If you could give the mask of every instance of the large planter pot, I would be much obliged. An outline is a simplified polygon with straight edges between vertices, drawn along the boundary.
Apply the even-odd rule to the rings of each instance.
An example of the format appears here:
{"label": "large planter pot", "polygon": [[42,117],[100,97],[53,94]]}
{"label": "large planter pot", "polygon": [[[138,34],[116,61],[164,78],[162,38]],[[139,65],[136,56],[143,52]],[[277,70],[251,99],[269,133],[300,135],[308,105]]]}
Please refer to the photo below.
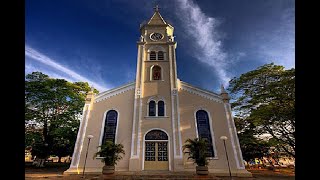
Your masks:
{"label": "large planter pot", "polygon": [[206,166],[196,166],[196,174],[201,175],[208,175],[209,174],[208,167]]}
{"label": "large planter pot", "polygon": [[110,166],[104,165],[106,166],[103,166],[102,174],[106,175],[110,174],[114,174],[115,170],[115,166]]}

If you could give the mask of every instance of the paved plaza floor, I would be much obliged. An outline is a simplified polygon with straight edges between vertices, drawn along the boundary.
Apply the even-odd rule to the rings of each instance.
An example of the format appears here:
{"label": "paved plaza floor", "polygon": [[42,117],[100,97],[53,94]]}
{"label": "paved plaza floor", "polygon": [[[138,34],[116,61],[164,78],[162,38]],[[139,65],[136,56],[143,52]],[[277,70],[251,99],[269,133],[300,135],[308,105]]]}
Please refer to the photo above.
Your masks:
{"label": "paved plaza floor", "polygon": [[[153,171],[131,172],[117,172],[113,175],[109,176],[105,178],[100,174],[86,174],[83,178],[82,174],[76,175],[63,175],[63,173],[69,166],[51,166],[47,165],[49,166],[45,168],[35,168],[31,166],[25,166],[25,180],[49,180],[58,179],[65,180],[84,180],[82,179],[91,180],[100,180],[105,179],[120,180],[149,180],[147,179],[156,180],[176,180],[199,179],[203,180],[207,179],[218,180],[230,180],[230,177],[221,177],[210,174],[207,176],[196,175],[195,172],[179,172],[157,171]],[[243,177],[244,178],[236,177],[232,177],[232,180],[295,180],[295,173],[291,170],[281,170],[276,172],[274,171],[263,169],[248,169],[253,174],[253,178]]]}
{"label": "paved plaza floor", "polygon": [[236,180],[294,180],[295,178],[294,174],[286,174],[278,173],[271,171],[264,171],[260,170],[258,171],[252,171],[254,177],[250,178],[246,177],[246,178],[235,177],[229,178],[231,177],[220,177],[213,174],[209,174],[208,176],[198,175],[192,172],[178,172],[174,173],[168,172],[150,172],[146,171],[138,173],[128,172],[117,172],[113,175],[104,178],[102,175],[96,174],[86,174],[83,176],[82,174],[76,175],[64,175],[61,173],[43,173],[45,172],[39,173],[26,173],[25,176],[27,180],[36,179],[41,180],[54,179],[75,180],[79,179],[94,180],[110,179],[111,180],[146,180],[150,179],[154,180],[158,179],[159,180],[179,180],[196,179],[200,179],[225,180],[229,179]]}

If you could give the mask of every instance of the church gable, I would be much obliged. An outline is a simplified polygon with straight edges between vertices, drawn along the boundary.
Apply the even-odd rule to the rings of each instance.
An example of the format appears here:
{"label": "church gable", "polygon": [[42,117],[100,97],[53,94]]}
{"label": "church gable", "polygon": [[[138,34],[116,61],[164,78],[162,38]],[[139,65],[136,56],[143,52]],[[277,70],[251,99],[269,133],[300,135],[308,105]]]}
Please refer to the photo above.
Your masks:
{"label": "church gable", "polygon": [[219,94],[202,89],[194,86],[185,82],[179,80],[179,90],[187,91],[188,92],[192,94],[194,94],[207,99],[220,103],[223,103],[223,99]]}
{"label": "church gable", "polygon": [[125,85],[112,89],[109,90],[98,94],[99,95],[96,95],[94,103],[96,103],[107,99],[111,97],[116,96],[130,90],[134,90],[135,88],[135,82],[130,82],[132,83],[129,83]]}

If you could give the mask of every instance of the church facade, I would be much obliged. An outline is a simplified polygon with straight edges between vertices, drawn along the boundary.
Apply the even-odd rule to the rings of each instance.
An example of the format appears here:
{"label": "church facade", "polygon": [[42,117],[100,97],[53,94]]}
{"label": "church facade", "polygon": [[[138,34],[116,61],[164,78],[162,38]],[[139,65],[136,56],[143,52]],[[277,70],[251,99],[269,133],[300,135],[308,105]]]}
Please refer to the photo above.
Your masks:
{"label": "church facade", "polygon": [[[140,26],[141,38],[137,43],[138,49],[136,78],[134,82],[97,94],[90,91],[87,95],[70,168],[64,173],[82,173],[83,167],[86,160],[85,173],[101,173],[103,165],[99,157],[93,158],[94,154],[98,151],[98,147],[108,140],[122,144],[126,153],[116,166],[116,171],[135,171],[156,170],[179,171],[195,171],[195,165],[183,151],[184,142],[189,138],[206,138],[210,144],[208,148],[209,171],[218,175],[228,175],[228,167],[226,154],[221,136],[227,136],[226,147],[232,174],[238,176],[252,176],[245,168],[238,139],[227,92],[222,88],[219,94],[195,87],[178,79],[175,49],[177,45],[173,37],[174,27],[165,21],[156,9],[150,20],[146,23]],[[88,148],[88,135],[93,135]]]}

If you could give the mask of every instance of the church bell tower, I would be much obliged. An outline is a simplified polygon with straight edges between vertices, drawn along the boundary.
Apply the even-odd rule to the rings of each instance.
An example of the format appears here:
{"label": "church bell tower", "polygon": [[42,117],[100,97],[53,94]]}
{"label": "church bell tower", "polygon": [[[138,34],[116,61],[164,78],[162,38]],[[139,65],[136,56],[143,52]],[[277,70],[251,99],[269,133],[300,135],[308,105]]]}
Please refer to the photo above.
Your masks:
{"label": "church bell tower", "polygon": [[160,130],[166,133],[169,137],[168,142],[169,161],[168,170],[176,170],[175,165],[182,160],[182,152],[181,135],[179,129],[178,89],[176,61],[176,56],[175,51],[177,44],[174,40],[174,27],[164,20],[159,11],[159,7],[155,6],[153,14],[149,21],[140,25],[140,39],[137,43],[138,48],[136,77],[134,110],[133,119],[133,129],[130,164],[129,170],[143,170],[147,167],[143,162],[145,141],[144,143],[145,134],[151,130]]}

